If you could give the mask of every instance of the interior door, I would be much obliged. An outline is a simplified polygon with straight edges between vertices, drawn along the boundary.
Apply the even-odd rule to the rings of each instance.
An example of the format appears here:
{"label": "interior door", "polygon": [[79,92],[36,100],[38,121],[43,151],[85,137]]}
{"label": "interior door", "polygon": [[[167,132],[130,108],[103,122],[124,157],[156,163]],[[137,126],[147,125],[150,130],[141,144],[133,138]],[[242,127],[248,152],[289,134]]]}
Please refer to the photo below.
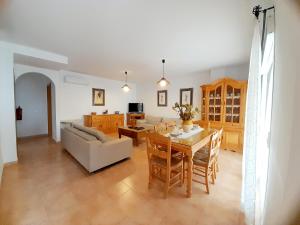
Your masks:
{"label": "interior door", "polygon": [[47,106],[48,122],[48,137],[52,138],[52,99],[51,88],[51,84],[50,82],[47,86]]}

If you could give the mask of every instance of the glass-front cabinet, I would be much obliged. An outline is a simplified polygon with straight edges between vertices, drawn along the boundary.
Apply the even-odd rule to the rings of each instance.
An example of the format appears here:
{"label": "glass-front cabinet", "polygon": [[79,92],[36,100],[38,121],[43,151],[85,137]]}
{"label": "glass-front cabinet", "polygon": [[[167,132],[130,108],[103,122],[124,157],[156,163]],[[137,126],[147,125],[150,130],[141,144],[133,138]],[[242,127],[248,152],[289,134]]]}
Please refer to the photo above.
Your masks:
{"label": "glass-front cabinet", "polygon": [[229,78],[225,78],[215,82],[211,84],[201,86],[202,97],[201,102],[201,118],[200,125],[218,129],[224,128],[223,142],[222,144],[223,148],[236,151],[242,151],[245,107],[246,99],[247,81],[237,81]]}

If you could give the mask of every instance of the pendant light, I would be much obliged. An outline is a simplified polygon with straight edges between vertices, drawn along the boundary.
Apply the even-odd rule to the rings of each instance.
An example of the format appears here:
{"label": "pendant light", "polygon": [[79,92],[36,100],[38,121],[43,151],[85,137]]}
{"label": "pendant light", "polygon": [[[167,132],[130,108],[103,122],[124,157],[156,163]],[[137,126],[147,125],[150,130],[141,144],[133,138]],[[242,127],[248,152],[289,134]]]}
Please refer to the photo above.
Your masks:
{"label": "pendant light", "polygon": [[130,88],[127,83],[127,71],[125,71],[125,83],[122,87],[123,91],[125,92],[129,92],[130,90]]}
{"label": "pendant light", "polygon": [[160,87],[164,87],[168,85],[169,84],[171,83],[165,78],[165,68],[164,67],[165,63],[165,59],[162,59],[163,67],[163,74],[162,78],[156,83],[160,85]]}

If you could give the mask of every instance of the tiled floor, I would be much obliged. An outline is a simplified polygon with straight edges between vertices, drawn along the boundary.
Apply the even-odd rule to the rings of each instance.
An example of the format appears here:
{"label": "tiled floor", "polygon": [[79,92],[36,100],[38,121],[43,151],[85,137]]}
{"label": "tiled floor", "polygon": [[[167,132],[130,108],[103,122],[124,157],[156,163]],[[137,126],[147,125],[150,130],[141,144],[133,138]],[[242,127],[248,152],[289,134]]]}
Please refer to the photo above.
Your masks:
{"label": "tiled floor", "polygon": [[135,148],[132,158],[92,174],[88,174],[68,153],[61,149],[61,145],[53,142],[44,137],[27,139],[21,141],[18,146],[19,163],[5,167],[0,193],[0,225],[61,225],[65,224],[76,225],[105,225],[114,224],[131,225],[138,224],[165,225],[169,224],[176,225],[186,224],[191,225],[232,225],[243,224],[240,211],[241,167],[242,155],[228,151],[222,151],[220,158],[220,170],[215,185],[211,185],[211,193],[207,196],[204,186],[194,182],[192,198],[185,198],[185,187],[179,187],[171,190],[168,199],[164,199],[161,185],[158,181],[149,191],[147,183],[148,173],[145,143]]}

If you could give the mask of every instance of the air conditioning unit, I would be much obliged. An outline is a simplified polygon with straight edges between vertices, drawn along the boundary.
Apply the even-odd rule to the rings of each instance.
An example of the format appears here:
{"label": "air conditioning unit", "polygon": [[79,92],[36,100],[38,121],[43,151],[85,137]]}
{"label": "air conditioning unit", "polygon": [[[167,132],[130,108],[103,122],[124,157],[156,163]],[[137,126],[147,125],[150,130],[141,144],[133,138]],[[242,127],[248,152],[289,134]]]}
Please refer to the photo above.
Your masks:
{"label": "air conditioning unit", "polygon": [[89,85],[89,81],[83,78],[74,76],[73,76],[68,75],[64,76],[64,83],[74,84],[78,85],[87,86]]}

